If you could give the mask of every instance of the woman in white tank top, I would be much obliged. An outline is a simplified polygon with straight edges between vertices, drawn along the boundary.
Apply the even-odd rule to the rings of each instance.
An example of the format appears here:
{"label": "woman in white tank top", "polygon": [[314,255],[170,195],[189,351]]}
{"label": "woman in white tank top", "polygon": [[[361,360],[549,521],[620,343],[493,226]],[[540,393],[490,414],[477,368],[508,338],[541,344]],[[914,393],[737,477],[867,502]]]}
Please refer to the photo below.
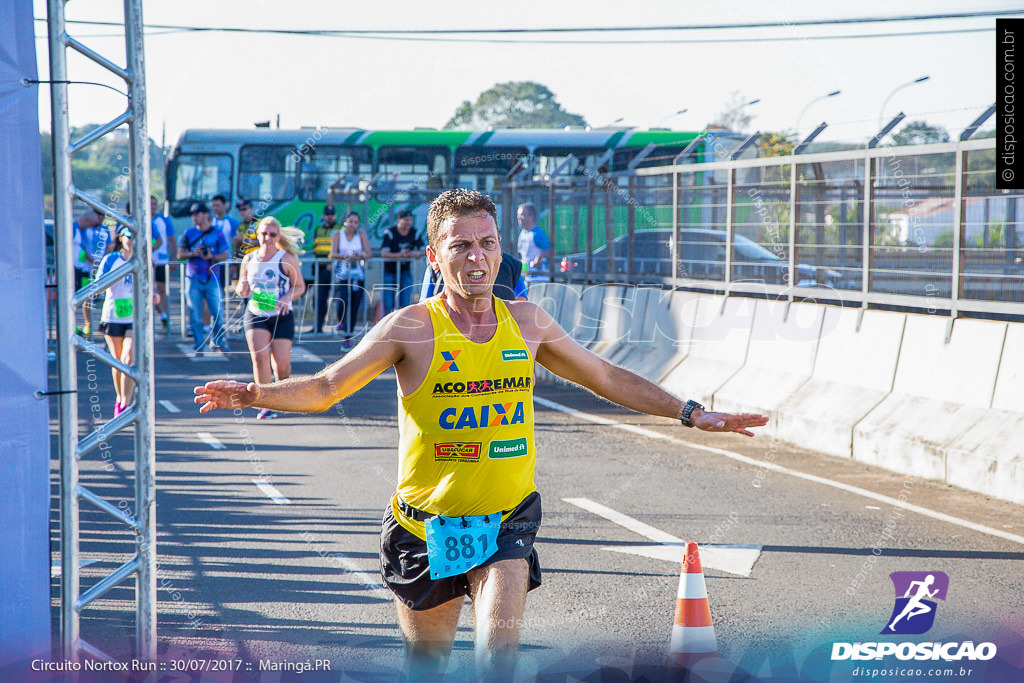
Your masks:
{"label": "woman in white tank top", "polygon": [[338,323],[335,329],[344,333],[343,349],[351,348],[357,314],[362,302],[365,283],[365,274],[363,262],[371,256],[369,242],[366,232],[359,227],[360,215],[353,211],[348,213],[343,223],[344,229],[333,232],[330,258],[335,259],[333,274],[333,297],[336,302]]}
{"label": "woman in white tank top", "polygon": [[[270,383],[274,376],[279,381],[290,376],[290,354],[294,332],[294,318],[291,304],[303,294],[305,287],[295,245],[274,217],[266,217],[260,221],[256,232],[260,247],[243,257],[240,269],[240,275],[236,290],[238,296],[249,299],[244,314],[244,328],[253,366],[254,378],[257,383]],[[277,417],[273,411],[260,409],[257,419]]]}

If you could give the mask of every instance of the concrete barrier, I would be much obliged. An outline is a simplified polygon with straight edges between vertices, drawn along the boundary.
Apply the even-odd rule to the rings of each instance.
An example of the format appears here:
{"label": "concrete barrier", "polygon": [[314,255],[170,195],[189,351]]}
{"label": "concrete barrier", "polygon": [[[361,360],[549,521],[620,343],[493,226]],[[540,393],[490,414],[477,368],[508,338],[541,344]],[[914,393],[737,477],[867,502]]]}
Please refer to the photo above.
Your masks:
{"label": "concrete barrier", "polygon": [[947,461],[947,482],[1017,503],[1024,504],[1024,426],[1024,328],[1024,324],[1009,324],[1007,331],[990,409],[976,422],[968,424],[966,430],[945,448]]}
{"label": "concrete barrier", "polygon": [[658,297],[649,301],[645,313],[644,327],[650,330],[653,337],[650,343],[641,345],[624,361],[623,366],[653,382],[660,382],[670,368],[674,367],[685,358],[689,350],[699,297],[696,293],[690,292],[665,290]]}
{"label": "concrete barrier", "polygon": [[775,411],[771,433],[786,441],[817,451],[841,457],[852,457],[853,428],[889,394],[892,389],[906,316],[902,313],[844,308],[828,306],[825,311],[811,380],[803,385]]}
{"label": "concrete barrier", "polygon": [[715,411],[743,413],[754,412],[768,415],[770,419],[767,431],[773,434],[778,408],[811,378],[824,315],[824,307],[810,303],[791,303],[784,301],[757,300],[746,361],[742,368],[714,394],[713,403]]}
{"label": "concrete barrier", "polygon": [[[906,323],[892,392],[854,428],[853,456],[856,460],[923,477],[948,481],[946,448],[967,431],[970,425],[982,419],[991,404],[1007,327],[1006,323],[964,319],[955,321],[950,341],[945,342],[948,319],[921,315],[909,315]],[[954,482],[970,488],[972,482]]]}
{"label": "concrete barrier", "polygon": [[598,337],[590,346],[590,350],[603,357],[618,347],[626,337],[631,324],[636,300],[636,288],[630,286],[611,285],[600,288],[604,291],[602,307],[600,330]]}
{"label": "concrete barrier", "polygon": [[657,306],[657,300],[666,290],[648,287],[638,287],[633,290],[633,305],[630,317],[630,323],[625,335],[618,344],[605,351],[604,355],[607,360],[618,365],[623,365],[628,357],[635,353],[644,353],[652,344],[654,340],[654,328],[649,326],[650,322],[648,314],[649,308],[651,316],[655,314]]}
{"label": "concrete barrier", "polygon": [[709,409],[713,409],[713,395],[745,364],[756,300],[738,297],[726,298],[723,305],[723,297],[701,294],[698,302],[689,353],[673,368],[667,371],[660,383],[668,391],[683,398],[698,400]]}

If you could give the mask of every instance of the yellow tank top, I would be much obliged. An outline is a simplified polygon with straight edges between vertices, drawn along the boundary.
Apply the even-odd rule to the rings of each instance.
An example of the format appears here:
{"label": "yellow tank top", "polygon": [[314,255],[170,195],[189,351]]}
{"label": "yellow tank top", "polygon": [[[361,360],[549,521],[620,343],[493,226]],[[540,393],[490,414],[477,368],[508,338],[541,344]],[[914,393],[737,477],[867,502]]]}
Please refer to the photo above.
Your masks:
{"label": "yellow tank top", "polygon": [[421,538],[425,538],[423,522],[410,519],[397,508],[397,497],[421,511],[448,516],[491,514],[510,511],[535,490],[534,477],[536,454],[534,443],[533,358],[516,322],[501,299],[493,298],[498,324],[493,339],[481,344],[470,341],[455,326],[441,297],[426,299],[434,334],[433,358],[424,382],[408,396],[399,396],[400,454],[397,496],[391,501],[397,523]]}

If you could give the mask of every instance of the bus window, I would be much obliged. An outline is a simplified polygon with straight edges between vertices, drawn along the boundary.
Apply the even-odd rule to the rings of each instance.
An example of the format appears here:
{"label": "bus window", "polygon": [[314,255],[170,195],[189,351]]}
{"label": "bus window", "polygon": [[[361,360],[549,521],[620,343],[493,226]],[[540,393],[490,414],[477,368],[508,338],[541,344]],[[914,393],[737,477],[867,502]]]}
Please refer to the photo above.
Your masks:
{"label": "bus window", "polygon": [[323,201],[327,198],[329,189],[333,186],[344,189],[357,187],[360,179],[368,180],[372,175],[372,160],[370,147],[346,147],[317,145],[307,147],[302,154],[299,170],[299,198],[306,201]]}
{"label": "bus window", "polygon": [[188,216],[190,207],[194,202],[207,201],[212,197],[219,194],[230,197],[232,182],[232,157],[226,154],[178,154],[173,161],[171,175],[167,182],[170,210],[172,217],[181,217]]}
{"label": "bus window", "polygon": [[526,158],[529,154],[527,147],[477,147],[470,146],[460,148],[455,151],[455,162],[454,166],[457,186],[474,189],[486,193],[500,191],[505,177],[520,159]]}
{"label": "bus window", "polygon": [[381,146],[377,152],[377,171],[378,179],[375,184],[377,194],[390,195],[401,192],[413,193],[422,192],[436,193],[448,188],[449,156],[449,149],[444,147],[411,147]]}
{"label": "bus window", "polygon": [[[670,145],[659,145],[638,164],[637,168],[643,168],[672,165],[674,159],[684,150],[686,146]],[[636,156],[643,151],[644,147],[628,147],[617,149],[614,153],[610,171],[625,171]],[[694,163],[696,159],[696,152],[693,149],[681,163]]]}
{"label": "bus window", "polygon": [[536,175],[545,176],[552,175],[561,165],[570,154],[574,156],[578,163],[571,167],[561,168],[560,175],[584,175],[587,170],[597,171],[593,167],[606,150],[602,147],[538,147],[534,152],[537,159],[535,170]]}
{"label": "bus window", "polygon": [[293,147],[282,145],[246,145],[240,148],[239,163],[238,196],[250,199],[268,201],[282,201],[294,198],[296,172],[298,164],[298,155]]}

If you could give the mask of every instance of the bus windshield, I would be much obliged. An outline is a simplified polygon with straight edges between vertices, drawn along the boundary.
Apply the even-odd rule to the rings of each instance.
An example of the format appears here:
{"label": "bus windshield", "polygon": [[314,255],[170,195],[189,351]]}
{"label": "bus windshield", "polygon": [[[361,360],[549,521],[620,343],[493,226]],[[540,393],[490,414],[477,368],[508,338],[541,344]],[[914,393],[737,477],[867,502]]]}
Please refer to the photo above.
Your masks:
{"label": "bus windshield", "polygon": [[227,197],[231,196],[232,176],[232,157],[226,154],[179,154],[175,159],[174,176],[168,180],[170,207],[171,214],[175,217],[187,216],[192,203],[199,201],[206,201],[213,196],[221,194]]}

